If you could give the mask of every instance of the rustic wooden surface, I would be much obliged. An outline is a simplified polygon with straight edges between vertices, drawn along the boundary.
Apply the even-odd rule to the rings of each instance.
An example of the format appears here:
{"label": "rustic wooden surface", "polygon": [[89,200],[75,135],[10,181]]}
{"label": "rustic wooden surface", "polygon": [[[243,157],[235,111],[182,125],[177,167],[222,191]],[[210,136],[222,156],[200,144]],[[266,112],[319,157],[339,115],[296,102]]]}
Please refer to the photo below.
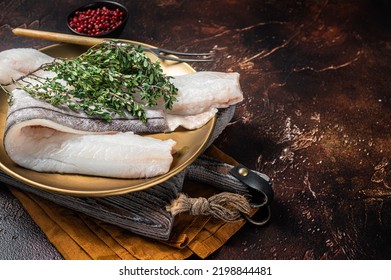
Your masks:
{"label": "rustic wooden surface", "polygon": [[[214,63],[192,64],[197,70],[236,71],[240,73],[245,100],[237,109],[234,121],[214,143],[243,164],[267,174],[274,179],[275,200],[272,206],[272,221],[265,227],[246,226],[209,259],[389,259],[391,255],[391,121],[390,90],[391,35],[390,6],[386,1],[285,1],[225,0],[186,1],[172,0],[139,1],[120,1],[130,9],[130,17],[121,37],[172,49],[198,51],[214,50],[217,56]],[[0,50],[19,47],[44,47],[52,42],[13,36],[11,30],[17,26],[51,31],[68,32],[65,22],[66,14],[86,1],[11,0],[0,2]],[[6,190],[0,189],[0,245],[8,248],[0,254],[1,258],[60,258],[41,232],[36,229],[15,200]],[[32,246],[36,250],[17,250],[21,245]]]}

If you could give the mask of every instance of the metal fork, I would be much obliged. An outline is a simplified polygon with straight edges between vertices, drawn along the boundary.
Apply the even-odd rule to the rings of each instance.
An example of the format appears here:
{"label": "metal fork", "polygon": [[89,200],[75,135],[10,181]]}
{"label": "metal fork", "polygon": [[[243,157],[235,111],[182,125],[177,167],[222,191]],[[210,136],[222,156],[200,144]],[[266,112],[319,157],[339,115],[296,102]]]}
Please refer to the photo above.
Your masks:
{"label": "metal fork", "polygon": [[[159,58],[163,60],[168,60],[180,62],[209,62],[213,61],[213,57],[214,53],[213,52],[205,53],[197,53],[181,52],[175,51],[159,48],[151,48],[141,46],[144,51],[148,51],[153,53]],[[179,56],[185,56],[190,57],[192,58],[181,57],[177,57]]]}
{"label": "metal fork", "polygon": [[[38,30],[34,30],[21,28],[16,28],[12,30],[15,35],[36,38],[66,43],[81,45],[90,47],[108,40],[103,38],[97,38],[75,35],[52,32]],[[160,48],[141,46],[144,51],[148,51],[154,53],[158,57],[163,60],[170,60],[180,62],[208,62],[213,61],[212,57],[214,54],[213,52],[205,53],[196,53],[178,52]],[[138,44],[138,42],[129,41],[129,44]],[[187,56],[185,57],[177,57],[179,56]]]}

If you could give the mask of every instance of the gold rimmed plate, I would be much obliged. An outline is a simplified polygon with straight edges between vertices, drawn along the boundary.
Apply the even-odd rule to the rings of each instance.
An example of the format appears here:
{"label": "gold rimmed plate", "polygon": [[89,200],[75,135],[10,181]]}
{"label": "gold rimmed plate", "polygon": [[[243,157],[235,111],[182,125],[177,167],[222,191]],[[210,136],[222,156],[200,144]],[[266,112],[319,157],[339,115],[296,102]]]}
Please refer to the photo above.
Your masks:
{"label": "gold rimmed plate", "polygon": [[[79,175],[67,174],[41,173],[18,166],[8,156],[4,148],[3,140],[8,107],[7,96],[4,92],[0,93],[0,167],[5,173],[26,184],[36,188],[68,195],[87,196],[102,196],[117,195],[142,190],[164,182],[183,170],[197,158],[204,149],[214,129],[215,121],[215,117],[201,128],[194,130],[179,130],[169,133],[161,133],[150,136],[161,139],[172,139],[176,141],[174,159],[169,171],[162,175],[145,179],[122,179]],[[42,52],[54,57],[67,58],[71,58],[79,55],[86,51],[88,47],[68,44],[56,44],[41,49]],[[160,61],[163,70],[166,74],[171,76],[187,74],[195,71],[191,66],[185,63],[176,63]],[[151,46],[136,42],[130,41],[125,41],[131,43],[135,43],[149,47]],[[158,60],[152,54],[146,54],[153,60]]]}

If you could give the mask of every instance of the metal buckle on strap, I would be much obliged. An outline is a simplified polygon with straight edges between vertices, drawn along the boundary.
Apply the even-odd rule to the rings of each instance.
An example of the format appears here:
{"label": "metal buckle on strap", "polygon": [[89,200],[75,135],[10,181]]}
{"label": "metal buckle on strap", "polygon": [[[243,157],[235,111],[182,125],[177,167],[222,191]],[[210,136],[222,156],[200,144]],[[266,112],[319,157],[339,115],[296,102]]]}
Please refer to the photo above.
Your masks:
{"label": "metal buckle on strap", "polygon": [[230,173],[248,187],[250,199],[249,200],[250,204],[253,208],[266,209],[267,212],[262,214],[264,217],[260,220],[255,220],[251,217],[245,214],[242,215],[247,221],[255,225],[264,225],[270,220],[271,216],[271,212],[270,205],[273,200],[274,196],[271,179],[266,175],[262,173],[257,173],[249,169],[243,165],[240,164],[231,169]]}

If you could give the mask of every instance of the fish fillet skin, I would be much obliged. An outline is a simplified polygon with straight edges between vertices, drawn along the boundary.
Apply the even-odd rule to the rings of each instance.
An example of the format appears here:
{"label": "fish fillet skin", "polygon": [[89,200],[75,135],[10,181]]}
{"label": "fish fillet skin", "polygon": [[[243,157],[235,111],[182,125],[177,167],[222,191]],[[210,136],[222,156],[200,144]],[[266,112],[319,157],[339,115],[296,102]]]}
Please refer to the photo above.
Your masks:
{"label": "fish fillet skin", "polygon": [[40,172],[74,174],[78,174],[118,178],[148,178],[168,173],[173,160],[172,152],[176,143],[173,139],[162,140],[135,134],[131,132],[108,134],[85,134],[81,132],[69,131],[62,131],[48,127],[41,126],[42,122],[36,120],[13,126],[8,132],[4,142],[5,149],[12,160],[17,164],[23,167]]}
{"label": "fish fillet skin", "polygon": [[9,108],[7,115],[7,119],[5,133],[7,133],[8,129],[17,123],[35,119],[45,119],[52,122],[78,130],[90,132],[124,132],[131,131],[138,134],[163,132],[169,130],[165,119],[165,115],[163,111],[149,109],[146,111],[148,119],[145,123],[134,117],[129,114],[123,116],[114,116],[113,121],[109,122],[104,121],[98,117],[89,116],[83,112],[76,112],[66,107],[57,107],[45,102],[35,99],[23,90],[17,89],[12,92],[13,100],[12,104]]}

